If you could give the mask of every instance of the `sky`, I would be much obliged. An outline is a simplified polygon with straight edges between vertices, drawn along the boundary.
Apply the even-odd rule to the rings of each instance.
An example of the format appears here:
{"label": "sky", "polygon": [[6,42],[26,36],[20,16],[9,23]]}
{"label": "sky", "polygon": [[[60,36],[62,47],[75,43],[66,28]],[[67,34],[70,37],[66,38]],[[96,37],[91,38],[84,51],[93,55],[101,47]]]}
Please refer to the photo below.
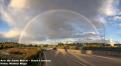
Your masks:
{"label": "sky", "polygon": [[63,42],[71,41],[90,42],[100,42],[105,39],[107,39],[105,40],[111,39],[115,41],[121,42],[121,0],[33,0],[0,0],[0,41],[16,41],[20,43],[29,43],[27,42],[34,43],[38,43],[36,42],[42,43]]}

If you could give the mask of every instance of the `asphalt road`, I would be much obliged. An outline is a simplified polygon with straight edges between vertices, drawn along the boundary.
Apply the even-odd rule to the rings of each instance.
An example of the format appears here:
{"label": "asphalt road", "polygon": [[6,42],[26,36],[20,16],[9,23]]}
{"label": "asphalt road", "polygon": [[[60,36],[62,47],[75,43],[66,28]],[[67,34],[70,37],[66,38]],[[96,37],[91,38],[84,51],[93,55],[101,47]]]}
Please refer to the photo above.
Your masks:
{"label": "asphalt road", "polygon": [[53,50],[47,51],[44,52],[45,58],[45,60],[50,60],[47,62],[45,62],[44,66],[121,66],[121,59],[113,58],[106,57],[94,55],[89,55],[81,54],[80,51],[76,50],[70,50],[67,52],[63,51],[65,50],[60,49],[57,51]]}

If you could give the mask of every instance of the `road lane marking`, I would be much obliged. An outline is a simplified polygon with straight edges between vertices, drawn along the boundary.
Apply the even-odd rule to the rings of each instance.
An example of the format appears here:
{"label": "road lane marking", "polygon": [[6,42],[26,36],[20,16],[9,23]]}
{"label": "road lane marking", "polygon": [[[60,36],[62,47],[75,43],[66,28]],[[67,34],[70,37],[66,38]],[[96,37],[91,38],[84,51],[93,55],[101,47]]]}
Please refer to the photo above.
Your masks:
{"label": "road lane marking", "polygon": [[93,64],[87,61],[86,61],[83,59],[77,56],[72,54],[73,53],[68,53],[78,59],[80,62],[83,62],[91,66],[95,66]]}
{"label": "road lane marking", "polygon": [[[77,59],[78,59],[78,61],[73,59],[73,61],[74,61],[84,66],[89,66],[87,65],[91,66],[95,66],[94,65],[84,60],[80,60],[83,59],[79,57],[72,54],[73,53],[67,52],[65,53],[67,54]],[[79,61],[80,61],[80,62],[79,63]],[[81,63],[82,62],[84,63]]]}
{"label": "road lane marking", "polygon": [[78,61],[72,60],[75,62],[81,64],[79,65],[87,66],[87,65],[82,63]]}
{"label": "road lane marking", "polygon": [[[68,60],[72,60],[72,62],[80,64],[80,66],[87,66],[87,65],[78,61],[71,58],[72,56],[74,58],[76,57],[74,57],[67,52],[66,52],[63,50],[59,51],[62,52],[63,52],[62,54],[61,52],[62,56],[64,52],[64,55],[65,56],[69,57],[67,58]],[[66,59],[64,60],[68,61]],[[68,63],[67,62],[67,64],[68,64]],[[70,57],[70,56],[71,56],[71,57]]]}
{"label": "road lane marking", "polygon": [[[47,59],[45,52],[44,54],[43,52],[45,59],[46,61]],[[47,62],[45,62],[45,66],[47,66]]]}
{"label": "road lane marking", "polygon": [[114,58],[101,56],[97,55],[92,55],[94,56],[107,59],[114,60],[121,61],[121,59]]}

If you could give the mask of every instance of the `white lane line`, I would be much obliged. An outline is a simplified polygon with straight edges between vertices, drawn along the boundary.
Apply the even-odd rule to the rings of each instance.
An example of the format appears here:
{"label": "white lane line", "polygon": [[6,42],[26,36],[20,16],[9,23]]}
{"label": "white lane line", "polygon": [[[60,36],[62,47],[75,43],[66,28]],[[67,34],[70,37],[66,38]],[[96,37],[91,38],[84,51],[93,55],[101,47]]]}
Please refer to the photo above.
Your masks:
{"label": "white lane line", "polygon": [[121,59],[108,57],[101,56],[97,55],[92,55],[94,56],[107,59],[114,60],[121,61]]}
{"label": "white lane line", "polygon": [[[46,61],[47,59],[45,52],[44,55]],[[45,66],[47,66],[47,60],[46,62]]]}
{"label": "white lane line", "polygon": [[[41,54],[39,54],[39,60],[41,60]],[[41,66],[40,65],[41,62],[37,64],[37,66]]]}
{"label": "white lane line", "polygon": [[93,64],[79,57],[75,55],[76,58],[81,61],[85,63],[90,65],[91,66],[95,66]]}
{"label": "white lane line", "polygon": [[85,65],[88,66],[86,65],[87,63],[89,65],[92,66],[95,66],[93,64],[81,58],[80,56],[74,55],[71,53],[70,54],[80,61],[80,63],[82,62],[86,63]]}
{"label": "white lane line", "polygon": [[[74,62],[79,63],[80,65],[87,66],[86,64],[88,64],[92,66],[92,64],[88,63],[83,60],[81,60],[81,58],[76,56],[70,53],[69,54],[75,58],[78,59],[78,61],[73,59]],[[81,63],[81,62],[84,62],[84,63]],[[86,64],[85,63],[86,63]]]}
{"label": "white lane line", "polygon": [[72,60],[75,62],[81,64],[79,65],[87,66],[87,65],[82,63],[78,61]]}

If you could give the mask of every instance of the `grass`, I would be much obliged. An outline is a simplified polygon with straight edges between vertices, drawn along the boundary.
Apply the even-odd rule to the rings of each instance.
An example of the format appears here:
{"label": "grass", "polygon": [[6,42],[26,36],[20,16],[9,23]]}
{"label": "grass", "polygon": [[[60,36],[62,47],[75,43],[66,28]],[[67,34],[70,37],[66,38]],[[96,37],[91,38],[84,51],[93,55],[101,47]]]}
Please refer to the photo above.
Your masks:
{"label": "grass", "polygon": [[[33,47],[27,47],[23,48],[12,48],[4,49],[4,51],[5,51],[10,55],[7,55],[1,54],[0,59],[1,57],[7,59],[11,59],[11,57],[14,59],[19,59],[17,58],[22,59],[33,59],[37,58],[41,50],[39,49],[41,48]],[[1,49],[1,51],[2,51],[2,50]]]}

